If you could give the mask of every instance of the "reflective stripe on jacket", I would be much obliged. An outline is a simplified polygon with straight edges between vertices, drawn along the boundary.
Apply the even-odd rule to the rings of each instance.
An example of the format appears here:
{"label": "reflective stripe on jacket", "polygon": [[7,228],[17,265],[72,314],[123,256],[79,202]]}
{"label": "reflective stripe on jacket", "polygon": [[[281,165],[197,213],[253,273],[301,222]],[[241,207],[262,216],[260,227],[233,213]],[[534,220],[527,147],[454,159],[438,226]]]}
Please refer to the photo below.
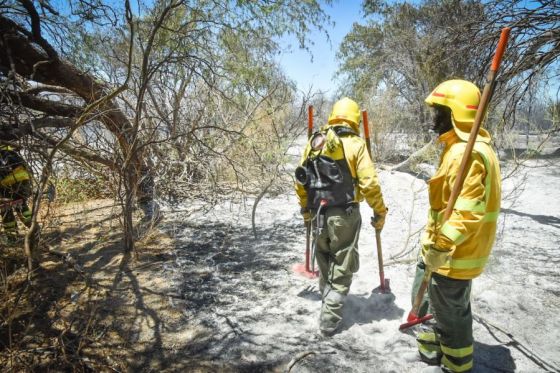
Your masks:
{"label": "reflective stripe on jacket", "polygon": [[501,179],[498,158],[489,143],[490,137],[479,137],[467,167],[467,174],[461,191],[449,220],[441,227],[441,221],[458,172],[466,144],[458,138],[453,130],[440,136],[439,141],[446,145],[442,155],[439,168],[433,178],[429,180],[429,196],[431,209],[429,214],[427,227],[422,240],[424,250],[435,244],[438,249],[452,251],[451,259],[436,272],[442,275],[457,279],[471,279],[479,276],[488,260],[495,237],[501,197]]}
{"label": "reflective stripe on jacket", "polygon": [[10,186],[18,182],[24,181],[30,179],[30,176],[28,172],[23,166],[20,166],[16,168],[11,173],[0,181],[0,186],[5,187]]}
{"label": "reflective stripe on jacket", "polygon": [[[386,211],[377,174],[372,161],[368,153],[364,139],[358,136],[340,136],[338,138],[342,144],[343,148],[335,149],[329,153],[334,160],[345,158],[352,176],[355,181],[354,186],[354,202],[359,202],[365,199],[369,206],[376,212],[382,214]],[[304,187],[296,182],[295,187],[300,206],[303,208],[307,208],[307,193]],[[300,161],[299,165],[303,164],[312,150],[309,141],[307,145]],[[338,123],[331,126],[346,126],[350,129],[353,128],[345,123]],[[327,138],[327,142],[324,146],[328,147],[331,139]],[[332,125],[326,125],[325,128],[327,128]]]}

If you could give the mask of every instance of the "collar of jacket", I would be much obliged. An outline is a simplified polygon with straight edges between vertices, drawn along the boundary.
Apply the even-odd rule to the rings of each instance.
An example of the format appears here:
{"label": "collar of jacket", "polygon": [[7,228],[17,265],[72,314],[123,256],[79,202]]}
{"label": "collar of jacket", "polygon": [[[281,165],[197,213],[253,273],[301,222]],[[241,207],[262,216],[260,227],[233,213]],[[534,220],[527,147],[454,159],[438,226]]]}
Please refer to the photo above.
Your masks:
{"label": "collar of jacket", "polygon": [[444,144],[446,148],[462,140],[457,136],[457,135],[453,129],[450,130],[442,134],[438,137],[437,142],[440,143]]}
{"label": "collar of jacket", "polygon": [[[437,142],[444,144],[446,148],[447,148],[456,143],[461,141],[466,143],[468,140],[468,136],[465,135],[471,135],[462,132],[459,137],[456,129],[454,128],[444,133],[438,137]],[[489,134],[485,129],[481,128],[477,137],[476,141],[478,142],[491,143],[491,138]]]}

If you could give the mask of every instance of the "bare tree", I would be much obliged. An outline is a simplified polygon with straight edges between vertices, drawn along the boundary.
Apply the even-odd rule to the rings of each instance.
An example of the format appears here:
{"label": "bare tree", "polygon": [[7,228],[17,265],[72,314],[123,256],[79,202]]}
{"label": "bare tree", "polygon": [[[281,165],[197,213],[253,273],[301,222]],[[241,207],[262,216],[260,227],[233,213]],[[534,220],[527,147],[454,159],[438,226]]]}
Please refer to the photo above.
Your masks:
{"label": "bare tree", "polygon": [[[472,37],[474,43],[483,44],[494,44],[502,27],[511,27],[511,36],[506,54],[504,58],[504,66],[501,72],[500,98],[506,99],[507,114],[514,115],[516,107],[526,95],[530,93],[531,89],[538,88],[541,94],[551,89],[559,89],[552,87],[542,87],[543,83],[557,81],[560,74],[558,63],[560,55],[560,3],[553,0],[512,1],[494,0],[485,4],[487,18],[477,29],[473,29]],[[509,125],[514,126],[515,121],[510,121]],[[559,93],[556,92],[556,101]]]}

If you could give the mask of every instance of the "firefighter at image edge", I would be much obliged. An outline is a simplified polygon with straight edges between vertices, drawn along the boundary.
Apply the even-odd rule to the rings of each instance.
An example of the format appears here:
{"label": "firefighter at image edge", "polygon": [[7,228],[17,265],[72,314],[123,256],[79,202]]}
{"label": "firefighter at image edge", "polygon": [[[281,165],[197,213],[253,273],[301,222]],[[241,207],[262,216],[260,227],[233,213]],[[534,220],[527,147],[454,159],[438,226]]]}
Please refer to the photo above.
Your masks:
{"label": "firefighter at image edge", "polygon": [[[26,227],[30,227],[32,219],[32,212],[27,204],[27,200],[30,196],[32,191],[31,184],[31,176],[27,166],[21,155],[10,146],[0,145],[0,199],[1,212],[3,230],[8,242],[13,243],[18,240],[18,230],[15,212]],[[8,203],[21,199],[21,203],[13,204]]]}

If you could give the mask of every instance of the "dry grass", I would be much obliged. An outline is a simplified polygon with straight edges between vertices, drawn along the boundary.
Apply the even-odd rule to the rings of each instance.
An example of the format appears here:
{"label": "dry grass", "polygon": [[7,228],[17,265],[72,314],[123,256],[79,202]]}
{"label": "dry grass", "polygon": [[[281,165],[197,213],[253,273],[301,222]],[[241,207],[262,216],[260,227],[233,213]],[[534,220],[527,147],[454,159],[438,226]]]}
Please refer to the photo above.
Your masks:
{"label": "dry grass", "polygon": [[[110,200],[98,200],[50,207],[47,220],[43,215],[42,262],[32,280],[28,282],[23,250],[16,246],[5,247],[0,254],[0,366],[9,371],[69,370],[74,371],[126,371],[133,367],[156,370],[163,360],[163,350],[174,333],[164,336],[163,328],[180,322],[181,314],[169,304],[168,299],[173,296],[167,282],[161,276],[162,266],[172,259],[173,240],[155,229],[144,231],[138,243],[136,255],[124,256],[122,248],[118,209]],[[150,356],[160,354],[156,360]]]}

